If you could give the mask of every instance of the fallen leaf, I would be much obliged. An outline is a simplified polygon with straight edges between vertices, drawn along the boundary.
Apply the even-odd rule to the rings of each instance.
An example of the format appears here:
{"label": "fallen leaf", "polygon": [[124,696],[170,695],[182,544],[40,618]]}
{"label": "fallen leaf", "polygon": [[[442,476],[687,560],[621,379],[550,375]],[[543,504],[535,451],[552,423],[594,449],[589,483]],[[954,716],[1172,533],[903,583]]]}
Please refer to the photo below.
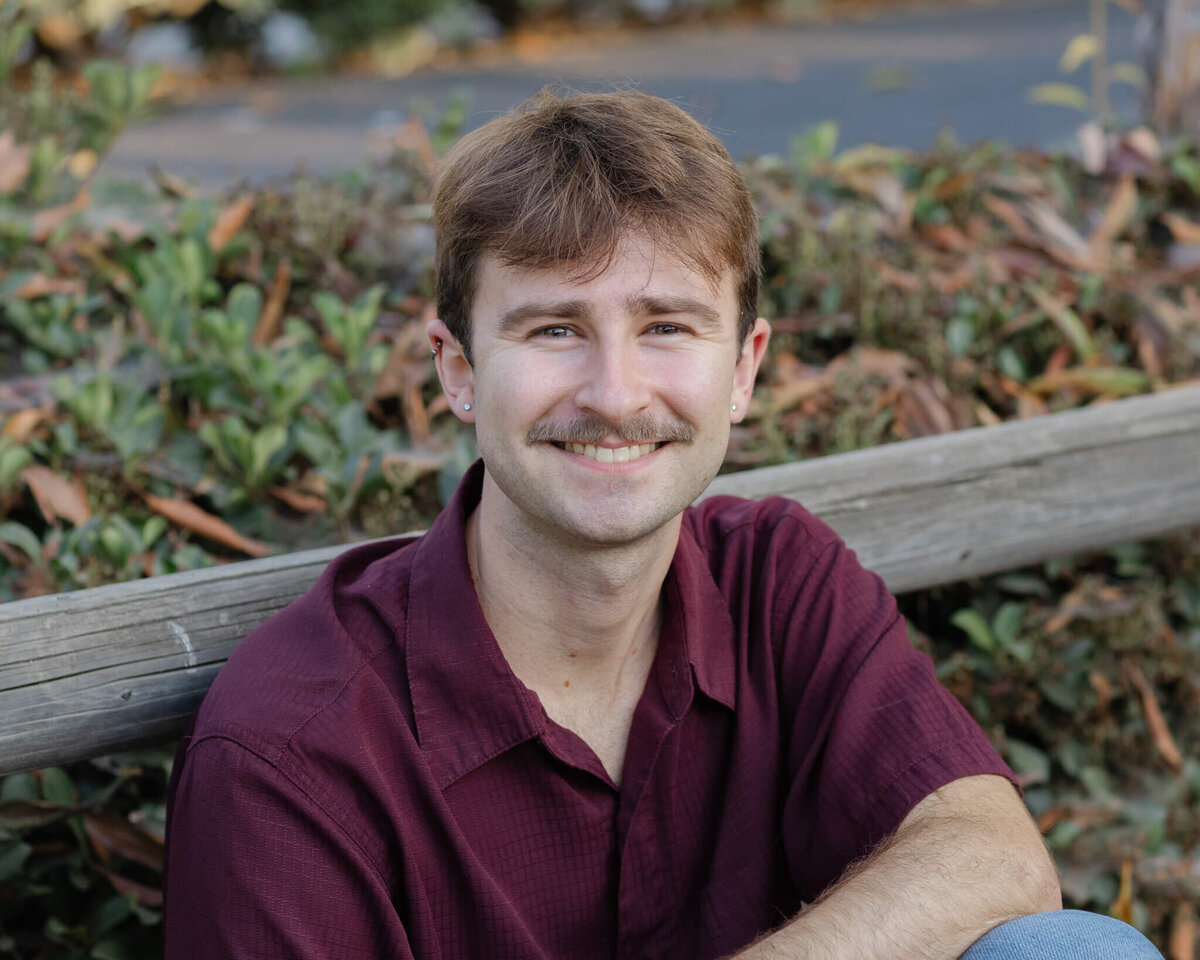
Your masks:
{"label": "fallen leaf", "polygon": [[954,198],[963,192],[975,182],[969,174],[959,173],[940,183],[934,190],[934,197],[939,201],[946,201]]}
{"label": "fallen leaf", "polygon": [[1114,190],[1101,221],[1090,237],[1088,242],[1093,256],[1107,256],[1108,248],[1118,236],[1126,230],[1137,212],[1138,194],[1135,178],[1127,174],[1121,178]]}
{"label": "fallen leaf", "polygon": [[100,159],[94,150],[86,148],[69,155],[67,166],[70,173],[76,180],[84,180],[94,171]]}
{"label": "fallen leaf", "polygon": [[1089,332],[1077,314],[1066,304],[1037,285],[1030,284],[1027,290],[1037,304],[1051,319],[1071,345],[1080,359],[1086,361],[1093,356],[1095,349]]}
{"label": "fallen leaf", "polygon": [[197,190],[181,178],[170,173],[153,164],[149,168],[152,178],[165,195],[178,199],[190,199],[196,196]]}
{"label": "fallen leaf", "polygon": [[920,235],[942,249],[953,252],[958,252],[969,249],[972,245],[964,233],[952,224],[925,224],[920,229]]}
{"label": "fallen leaf", "polygon": [[285,257],[279,261],[252,336],[252,344],[256,347],[264,347],[278,336],[286,300],[291,288],[291,264],[289,259]]}
{"label": "fallen leaf", "polygon": [[1165,719],[1153,689],[1138,666],[1131,662],[1127,662],[1126,667],[1131,680],[1137,688],[1142,700],[1143,713],[1155,747],[1163,759],[1172,770],[1178,772],[1182,769],[1182,757]]}
{"label": "fallen leaf", "polygon": [[1165,211],[1161,216],[1162,221],[1168,228],[1177,242],[1192,245],[1200,245],[1200,225],[1193,222],[1180,215]]}
{"label": "fallen leaf", "polygon": [[944,296],[953,296],[970,286],[976,277],[976,265],[968,260],[955,270],[951,272],[945,272],[931,269],[928,273],[930,285]]}
{"label": "fallen leaf", "polygon": [[60,293],[72,294],[81,297],[85,295],[86,289],[85,283],[79,279],[53,278],[40,273],[35,273],[16,292],[16,298],[31,300]]}
{"label": "fallen leaf", "polygon": [[410,438],[419,443],[428,442],[431,438],[428,410],[423,400],[421,385],[417,382],[410,382],[407,388],[401,396],[402,407],[407,431]]}
{"label": "fallen leaf", "polygon": [[161,498],[145,493],[144,498],[150,508],[172,522],[201,536],[253,557],[262,557],[271,553],[271,547],[261,542],[245,537],[224,521],[188,501],[176,498]]}
{"label": "fallen leaf", "polygon": [[1086,269],[1091,265],[1092,251],[1086,240],[1052,207],[1044,202],[1035,200],[1028,203],[1026,209],[1033,224],[1040,232],[1046,242],[1046,250],[1069,266]]}
{"label": "fallen leaf", "polygon": [[84,816],[84,829],[98,856],[106,864],[111,864],[114,854],[160,873],[163,868],[163,841],[131,823],[123,817],[109,812],[98,812]]}
{"label": "fallen leaf", "polygon": [[885,285],[908,292],[913,292],[919,289],[922,281],[913,273],[895,268],[882,261],[875,264],[874,269],[877,277]]}
{"label": "fallen leaf", "polygon": [[1100,396],[1116,398],[1136,395],[1145,392],[1150,385],[1149,379],[1143,371],[1121,367],[1074,367],[1059,371],[1053,374],[1036,378],[1028,384],[1028,389],[1037,395],[1048,396],[1065,389],[1074,391],[1089,396]]}
{"label": "fallen leaf", "polygon": [[949,405],[950,395],[944,384],[936,380],[908,380],[900,386],[895,406],[897,432],[906,439],[952,432],[957,428]]}
{"label": "fallen leaf", "polygon": [[315,494],[282,487],[273,486],[268,488],[270,493],[290,508],[300,513],[326,513],[328,509],[328,502],[322,497]]}
{"label": "fallen leaf", "polygon": [[991,194],[985,194],[982,199],[983,204],[988,210],[1005,224],[1018,240],[1027,244],[1032,243],[1033,237],[1028,225],[1016,206],[1008,201]]}
{"label": "fallen leaf", "polygon": [[29,146],[16,144],[12,131],[6,130],[0,134],[0,194],[11,194],[20,188],[26,180],[31,170],[31,154],[33,149]]}
{"label": "fallen leaf", "polygon": [[13,440],[18,444],[22,444],[29,438],[40,423],[47,418],[47,414],[44,410],[37,408],[26,408],[11,415],[4,423],[4,427],[0,431],[0,435]]}
{"label": "fallen leaf", "polygon": [[118,893],[128,897],[131,893],[141,905],[154,908],[163,906],[163,890],[131,880],[111,870],[102,868],[101,872],[106,876]]}
{"label": "fallen leaf", "polygon": [[66,480],[49,468],[41,465],[31,465],[21,471],[20,476],[28,486],[47,522],[54,523],[60,517],[69,521],[76,527],[82,527],[91,517],[85,489],[80,482]]}
{"label": "fallen leaf", "polygon": [[209,246],[213,253],[219,253],[237,234],[244,226],[254,206],[254,197],[250,194],[243,194],[221,211],[208,235]]}
{"label": "fallen leaf", "polygon": [[75,214],[86,208],[90,200],[90,188],[85,184],[70,202],[57,206],[40,210],[34,215],[32,223],[32,239],[38,243],[44,243],[50,235]]}
{"label": "fallen leaf", "polygon": [[1168,947],[1168,960],[1195,960],[1196,952],[1197,924],[1194,904],[1184,901],[1176,907],[1172,923]]}
{"label": "fallen leaf", "polygon": [[1129,858],[1122,861],[1119,890],[1116,898],[1109,908],[1110,915],[1127,924],[1131,924],[1133,920],[1133,883],[1133,863]]}
{"label": "fallen leaf", "polygon": [[1162,149],[1158,138],[1152,130],[1147,127],[1142,126],[1131,131],[1122,138],[1123,142],[1147,160],[1156,164],[1161,158]]}

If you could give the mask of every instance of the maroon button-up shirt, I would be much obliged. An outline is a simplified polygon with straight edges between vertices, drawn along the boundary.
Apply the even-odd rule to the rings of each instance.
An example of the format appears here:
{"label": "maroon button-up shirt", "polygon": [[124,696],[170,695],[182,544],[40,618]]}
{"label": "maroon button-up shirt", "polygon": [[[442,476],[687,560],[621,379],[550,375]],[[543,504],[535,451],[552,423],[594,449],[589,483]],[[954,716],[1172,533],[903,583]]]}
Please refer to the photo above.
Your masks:
{"label": "maroon button-up shirt", "polygon": [[465,552],[464,521],[478,502],[483,470],[478,463],[426,537],[360,547],[335,561],[309,593],[257,630],[235,651],[200,708],[177,762],[169,821],[166,930],[168,958],[713,958],[732,952],[788,917],[897,826],[914,804],[948,781],[970,774],[1009,772],[960,705],[936,684],[929,660],[913,651],[891,597],[829,529],[792,502],[713,498],[688,511],[664,591],[665,609],[656,661],[634,716],[619,789],[582,739],[553,722],[505,662],[476,600]]}

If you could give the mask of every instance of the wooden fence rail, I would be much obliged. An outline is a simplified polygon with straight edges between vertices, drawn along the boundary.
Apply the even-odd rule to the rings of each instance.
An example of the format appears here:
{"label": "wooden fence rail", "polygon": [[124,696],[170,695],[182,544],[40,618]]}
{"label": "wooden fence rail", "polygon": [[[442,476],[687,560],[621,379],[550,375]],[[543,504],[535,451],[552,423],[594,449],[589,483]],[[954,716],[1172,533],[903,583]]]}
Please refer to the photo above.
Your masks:
{"label": "wooden fence rail", "polygon": [[[1200,526],[1200,387],[1192,386],[1086,409],[717,478],[706,494],[731,493],[756,498],[777,494],[794,498],[828,521],[895,592],[909,591],[1116,543]],[[0,774],[76,760],[175,737],[232,649],[253,628],[304,591],[342,547],[333,547],[0,605]]]}

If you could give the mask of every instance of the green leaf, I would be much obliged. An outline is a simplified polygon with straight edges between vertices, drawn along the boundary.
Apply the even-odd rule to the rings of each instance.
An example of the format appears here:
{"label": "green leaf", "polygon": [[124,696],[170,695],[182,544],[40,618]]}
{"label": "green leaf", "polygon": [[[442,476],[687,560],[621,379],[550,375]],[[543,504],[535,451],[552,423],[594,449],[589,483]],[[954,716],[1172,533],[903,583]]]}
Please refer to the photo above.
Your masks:
{"label": "green leaf", "polygon": [[1086,112],[1090,111],[1091,107],[1090,97],[1081,89],[1070,84],[1054,82],[1036,85],[1029,90],[1028,100],[1033,103],[1066,107]]}
{"label": "green leaf", "polygon": [[0,490],[9,489],[14,485],[21,471],[33,461],[33,455],[24,447],[18,446],[12,447],[0,446]]}
{"label": "green leaf", "polygon": [[35,534],[27,527],[14,521],[0,522],[0,541],[7,543],[20,549],[27,554],[33,562],[38,563],[42,562],[41,544]]}
{"label": "green leaf", "polygon": [[42,794],[44,799],[51,802],[61,804],[72,804],[77,799],[75,788],[68,774],[62,769],[58,767],[50,767],[42,770],[40,774]]}
{"label": "green leaf", "polygon": [[287,441],[287,429],[281,424],[271,424],[256,432],[252,441],[252,463],[250,473],[250,479],[257,484],[267,477],[267,470],[271,460],[285,445]]}
{"label": "green leaf", "polygon": [[1084,63],[1096,56],[1100,50],[1100,44],[1098,38],[1092,34],[1080,34],[1070,40],[1060,59],[1059,68],[1062,73],[1069,74],[1074,72]]}
{"label": "green leaf", "polygon": [[1015,771],[1026,776],[1026,783],[1039,783],[1049,780],[1051,765],[1050,759],[1045,752],[1025,742],[1010,738],[1005,745],[1006,759]]}
{"label": "green leaf", "polygon": [[1017,352],[1011,346],[1004,346],[997,352],[997,366],[1000,372],[1011,379],[1023,383],[1027,379],[1028,373],[1025,365]]}
{"label": "green leaf", "polygon": [[951,618],[951,623],[966,633],[973,644],[986,652],[993,652],[995,648],[995,640],[988,624],[984,617],[976,610],[972,608],[965,608],[956,612]]}
{"label": "green leaf", "polygon": [[1142,90],[1146,85],[1146,79],[1145,74],[1141,67],[1133,63],[1127,62],[1119,62],[1112,65],[1110,69],[1111,82],[1126,84]]}
{"label": "green leaf", "polygon": [[19,842],[10,846],[0,853],[0,883],[7,882],[18,876],[23,869],[26,861],[32,853],[32,846]]}
{"label": "green leaf", "polygon": [[[107,899],[93,912],[89,925],[94,936],[101,937],[132,915],[132,908],[128,897],[117,895]],[[119,951],[115,953],[107,952],[98,955],[94,950],[92,957],[100,956],[107,958],[124,958],[128,955],[115,940],[106,941],[116,946]]]}
{"label": "green leaf", "polygon": [[12,801],[37,802],[40,795],[36,779],[30,773],[18,773],[5,778],[0,786],[0,803]]}
{"label": "green leaf", "polygon": [[1001,606],[993,618],[992,623],[992,633],[996,641],[1004,648],[1009,648],[1016,639],[1023,619],[1023,609],[1020,603],[1008,601]]}
{"label": "green leaf", "polygon": [[975,326],[970,320],[964,317],[954,317],[947,326],[946,333],[947,345],[952,355],[959,357],[964,357],[975,339]]}

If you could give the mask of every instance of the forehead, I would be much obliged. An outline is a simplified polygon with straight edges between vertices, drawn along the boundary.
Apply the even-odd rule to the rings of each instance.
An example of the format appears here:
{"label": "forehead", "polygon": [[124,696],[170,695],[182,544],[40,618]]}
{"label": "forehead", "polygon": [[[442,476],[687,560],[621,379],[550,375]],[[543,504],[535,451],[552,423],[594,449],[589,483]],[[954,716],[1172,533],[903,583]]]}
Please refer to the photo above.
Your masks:
{"label": "forehead", "polygon": [[474,299],[475,320],[493,318],[529,303],[567,301],[591,303],[597,307],[625,305],[652,300],[692,301],[714,311],[721,317],[736,321],[737,307],[736,275],[729,267],[718,280],[713,280],[683,258],[665,247],[641,236],[631,234],[619,242],[610,261],[591,269],[574,264],[536,268],[507,264],[493,254],[486,254],[481,258]]}

